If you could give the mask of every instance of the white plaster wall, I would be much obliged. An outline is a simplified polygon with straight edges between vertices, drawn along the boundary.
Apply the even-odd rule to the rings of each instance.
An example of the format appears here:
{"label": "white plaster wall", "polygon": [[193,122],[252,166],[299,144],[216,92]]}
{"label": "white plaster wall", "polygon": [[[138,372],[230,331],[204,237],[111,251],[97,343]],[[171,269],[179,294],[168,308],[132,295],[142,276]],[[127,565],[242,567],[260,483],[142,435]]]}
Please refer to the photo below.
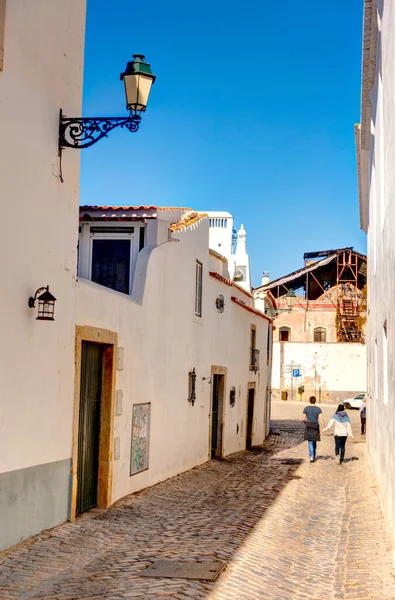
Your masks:
{"label": "white plaster wall", "polygon": [[[272,387],[277,390],[284,389],[290,391],[292,386],[292,377],[290,373],[284,375],[283,387],[280,386],[281,347],[283,346],[283,365],[301,365],[301,377],[293,379],[294,390],[301,385],[305,386],[306,391],[314,392],[316,387],[317,393],[321,386],[322,399],[328,399],[327,392],[332,392],[331,399],[340,401],[345,398],[340,392],[348,392],[355,393],[366,391],[366,362],[367,350],[365,345],[350,343],[285,343],[273,342],[273,362]],[[295,400],[297,395],[295,390]]]}
{"label": "white plaster wall", "polygon": [[[195,226],[171,235],[180,239],[179,243],[165,243],[152,250],[149,260],[143,302],[139,305],[131,298],[84,280],[78,282],[78,297],[77,323],[109,329],[118,333],[120,347],[124,348],[124,369],[117,372],[116,388],[123,390],[123,413],[115,419],[114,436],[120,437],[121,459],[114,462],[113,502],[127,494],[158,482],[208,460],[210,424],[211,386],[206,378],[210,377],[212,365],[227,367],[225,398],[224,453],[229,454],[245,447],[247,399],[248,382],[256,382],[255,418],[253,444],[263,442],[265,429],[264,417],[268,368],[266,362],[267,321],[230,301],[233,294],[248,303],[253,301],[245,294],[209,276],[208,219]],[[132,405],[139,402],[151,402],[150,465],[148,470],[130,477],[131,431]],[[203,262],[203,319],[194,317],[195,259]],[[249,370],[250,348],[250,327],[254,323],[257,329],[257,347],[261,349],[261,370],[257,375]],[[193,407],[188,401],[188,373],[192,368],[196,368],[196,402]],[[215,307],[215,299],[220,292],[225,296],[225,311],[219,314]],[[232,408],[229,404],[229,393],[231,386],[236,386],[236,405]]]}
{"label": "white plaster wall", "polygon": [[[373,101],[373,121],[370,159],[368,253],[368,342],[370,393],[367,410],[367,429],[368,447],[372,463],[377,477],[384,511],[395,543],[395,456],[393,450],[395,435],[395,328],[394,308],[395,288],[394,268],[395,258],[395,181],[393,173],[393,166],[395,159],[395,96],[394,81],[395,59],[395,39],[393,33],[395,25],[395,2],[386,0],[382,11],[383,2],[379,2],[379,12],[382,16],[378,40],[378,47],[381,51],[377,63],[376,82],[371,94]],[[384,373],[383,364],[384,352],[383,327],[386,320],[388,347],[387,353],[388,373]],[[388,404],[385,403],[384,393],[385,379],[388,386]],[[383,75],[380,83],[379,69]]]}
{"label": "white plaster wall", "polygon": [[[0,318],[3,343],[0,352],[0,438],[3,451],[0,455],[0,473],[71,457],[71,435],[74,368],[74,281],[75,277],[79,194],[79,152],[73,150],[65,151],[63,165],[64,185],[55,174],[58,167],[58,121],[60,107],[69,115],[80,115],[84,44],[85,0],[12,0],[7,3],[4,52],[4,69],[0,74],[0,189],[3,225],[0,243],[2,290],[0,304]],[[48,284],[57,299],[55,323],[35,321],[36,312],[28,308],[28,299],[39,287]]]}

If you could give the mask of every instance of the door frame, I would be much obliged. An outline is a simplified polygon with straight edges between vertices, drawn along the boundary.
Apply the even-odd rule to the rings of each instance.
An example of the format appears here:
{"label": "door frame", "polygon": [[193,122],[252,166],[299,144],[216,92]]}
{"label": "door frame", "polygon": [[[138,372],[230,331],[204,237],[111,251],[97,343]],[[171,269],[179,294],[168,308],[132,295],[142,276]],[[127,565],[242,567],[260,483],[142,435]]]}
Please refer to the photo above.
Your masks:
{"label": "door frame", "polygon": [[245,449],[249,449],[247,447],[247,443],[248,421],[248,409],[249,391],[250,389],[254,389],[254,407],[252,423],[251,438],[251,445],[253,445],[252,442],[253,435],[255,434],[254,429],[254,417],[256,398],[256,383],[254,382],[248,382],[247,386],[246,405],[245,411],[246,417],[245,424],[246,422],[245,433]]}
{"label": "door frame", "polygon": [[103,354],[101,409],[99,442],[98,500],[97,508],[108,508],[112,503],[113,457],[113,438],[115,403],[116,363],[117,333],[107,330],[89,326],[76,326],[75,341],[75,372],[72,453],[71,480],[71,496],[69,520],[74,521],[76,517],[77,491],[78,481],[77,473],[78,465],[78,446],[80,402],[82,342],[94,343],[104,345]]}
{"label": "door frame", "polygon": [[223,367],[214,365],[211,368],[211,374],[210,378],[211,384],[210,400],[209,413],[209,428],[208,451],[208,461],[215,460],[211,458],[212,427],[212,412],[213,398],[214,384],[213,386],[214,379],[214,375],[221,375],[224,377],[223,382],[223,394],[222,411],[221,415],[222,419],[221,452],[221,459],[224,455],[225,447],[224,449],[225,427],[225,405],[227,378],[227,367]]}

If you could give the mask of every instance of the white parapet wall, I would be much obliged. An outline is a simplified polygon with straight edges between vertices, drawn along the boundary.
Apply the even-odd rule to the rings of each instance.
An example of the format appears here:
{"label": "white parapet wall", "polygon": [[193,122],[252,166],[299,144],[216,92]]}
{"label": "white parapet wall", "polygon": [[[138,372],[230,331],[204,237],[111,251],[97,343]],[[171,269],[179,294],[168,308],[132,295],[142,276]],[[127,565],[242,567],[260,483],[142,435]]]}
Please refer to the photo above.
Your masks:
{"label": "white parapet wall", "polygon": [[[360,392],[366,391],[367,355],[366,345],[354,343],[322,343],[274,342],[273,347],[273,364],[272,381],[273,399],[280,399],[280,391],[288,391],[288,399],[301,400],[297,392],[299,387],[304,386],[303,399],[307,399],[309,395],[316,395],[318,401],[325,402],[337,403]],[[301,374],[297,377],[292,376],[292,370]]]}

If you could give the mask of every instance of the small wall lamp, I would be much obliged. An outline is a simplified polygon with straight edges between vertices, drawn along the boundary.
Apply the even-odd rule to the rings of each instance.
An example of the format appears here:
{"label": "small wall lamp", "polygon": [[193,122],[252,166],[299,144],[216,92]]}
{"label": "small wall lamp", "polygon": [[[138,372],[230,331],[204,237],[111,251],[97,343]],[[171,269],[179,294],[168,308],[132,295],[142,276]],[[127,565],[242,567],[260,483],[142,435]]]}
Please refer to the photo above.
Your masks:
{"label": "small wall lamp", "polygon": [[236,398],[236,389],[233,385],[230,390],[230,405],[231,407],[235,406]]}
{"label": "small wall lamp", "polygon": [[225,302],[224,301],[224,297],[221,293],[216,299],[215,303],[217,308],[218,312],[223,313],[224,311]]}
{"label": "small wall lamp", "polygon": [[189,386],[188,401],[191,402],[191,403],[193,407],[196,399],[196,372],[194,367],[189,373],[188,376]]}
{"label": "small wall lamp", "polygon": [[28,303],[29,307],[33,309],[36,305],[36,302],[38,302],[38,312],[36,320],[49,321],[54,321],[54,310],[56,299],[49,291],[49,286],[38,288],[38,290],[35,293],[34,297],[30,297]]}

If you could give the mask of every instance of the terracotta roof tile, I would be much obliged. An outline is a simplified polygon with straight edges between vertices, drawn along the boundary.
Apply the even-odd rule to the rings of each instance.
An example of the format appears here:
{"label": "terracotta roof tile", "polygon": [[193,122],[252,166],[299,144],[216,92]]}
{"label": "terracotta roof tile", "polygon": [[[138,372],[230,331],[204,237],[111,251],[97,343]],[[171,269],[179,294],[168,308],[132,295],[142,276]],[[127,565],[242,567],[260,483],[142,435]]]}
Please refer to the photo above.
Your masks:
{"label": "terracotta roof tile", "polygon": [[110,210],[114,211],[139,210],[153,210],[159,207],[152,205],[141,205],[137,206],[131,205],[122,206],[100,205],[81,205],[79,210],[101,210],[106,211]]}
{"label": "terracotta roof tile", "polygon": [[270,323],[272,323],[272,319],[257,309],[255,309],[255,308],[245,304],[236,297],[231,296],[231,300],[236,304],[252,313],[265,319]]}
{"label": "terracotta roof tile", "polygon": [[247,291],[239,285],[231,280],[231,279],[223,277],[223,276],[215,272],[209,272],[209,275],[214,278],[229,286],[234,287],[246,295],[250,298],[253,298],[252,294]]}
{"label": "terracotta roof tile", "polygon": [[228,263],[228,259],[221,254],[210,248],[209,250],[209,254],[216,257],[224,262]]}
{"label": "terracotta roof tile", "polygon": [[178,231],[191,226],[202,220],[207,217],[207,213],[201,213],[193,212],[186,215],[178,222],[174,223],[170,226],[171,232]]}

